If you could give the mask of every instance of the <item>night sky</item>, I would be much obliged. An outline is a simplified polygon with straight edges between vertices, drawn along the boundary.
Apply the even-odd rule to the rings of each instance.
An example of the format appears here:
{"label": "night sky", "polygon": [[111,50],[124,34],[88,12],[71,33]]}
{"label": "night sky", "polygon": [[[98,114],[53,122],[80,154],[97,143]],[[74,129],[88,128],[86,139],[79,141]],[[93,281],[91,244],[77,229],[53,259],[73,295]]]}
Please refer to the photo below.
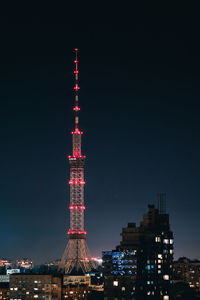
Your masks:
{"label": "night sky", "polygon": [[88,235],[87,242],[93,255],[101,255],[101,251],[114,249],[119,243],[121,228],[126,226],[128,222],[139,222],[149,203],[157,204],[156,196],[158,192],[167,192],[167,211],[170,215],[170,223],[175,236],[175,259],[183,255],[192,258],[200,258],[199,220],[200,202],[200,140],[199,136],[200,124],[200,47],[199,40],[200,32],[199,9],[192,4],[188,8],[183,2],[177,7],[166,2],[158,5],[150,1],[143,3],[141,7],[121,1],[121,6],[105,4],[90,4],[83,1],[84,5],[54,2],[53,4],[33,6],[29,2],[23,5],[18,3],[0,8],[0,136],[1,140],[0,155],[0,234],[0,256],[14,259],[22,257],[32,257],[37,264],[61,257],[67,242],[67,232],[69,225],[68,205],[69,201],[69,168],[67,157],[71,152],[72,145],[70,132],[74,129],[74,115],[72,109],[74,102],[73,86],[74,48],[79,47],[80,69],[80,129],[84,131],[83,140],[83,153],[87,156],[85,174],[86,184],[85,193],[86,215],[85,224]]}

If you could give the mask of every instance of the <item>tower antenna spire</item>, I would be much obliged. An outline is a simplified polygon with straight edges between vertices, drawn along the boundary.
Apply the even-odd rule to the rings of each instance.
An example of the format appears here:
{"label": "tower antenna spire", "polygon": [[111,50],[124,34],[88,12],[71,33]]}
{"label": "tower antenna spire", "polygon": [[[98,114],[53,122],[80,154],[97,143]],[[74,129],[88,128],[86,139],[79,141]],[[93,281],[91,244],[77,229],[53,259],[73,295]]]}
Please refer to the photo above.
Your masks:
{"label": "tower antenna spire", "polygon": [[79,99],[79,91],[80,89],[78,79],[79,79],[78,60],[78,48],[75,48],[75,61],[74,59],[75,67],[74,73],[75,75],[75,84],[74,88],[75,94],[75,105],[73,109],[75,112],[75,131],[78,131],[79,119],[79,110],[80,110],[78,101]]}

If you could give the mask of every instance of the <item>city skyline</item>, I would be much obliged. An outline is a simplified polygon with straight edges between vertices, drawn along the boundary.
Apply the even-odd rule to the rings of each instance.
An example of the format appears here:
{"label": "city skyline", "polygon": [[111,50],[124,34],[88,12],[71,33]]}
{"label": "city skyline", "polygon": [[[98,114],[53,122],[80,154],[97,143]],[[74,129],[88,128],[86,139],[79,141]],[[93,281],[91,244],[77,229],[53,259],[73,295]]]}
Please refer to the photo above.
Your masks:
{"label": "city skyline", "polygon": [[101,256],[101,250],[111,249],[119,243],[121,228],[126,226],[128,222],[139,222],[148,204],[157,204],[157,193],[165,192],[167,196],[167,212],[170,216],[170,222],[174,235],[175,258],[182,256],[199,259],[200,242],[198,238],[199,192],[200,143],[199,136],[200,123],[199,86],[200,49],[198,39],[200,28],[196,13],[182,4],[181,10],[177,7],[150,7],[147,11],[133,5],[130,10],[115,7],[115,14],[109,15],[113,10],[101,10],[97,12],[88,7],[83,10],[77,7],[77,18],[74,22],[73,7],[42,7],[37,11],[28,4],[23,9],[19,7],[12,11],[8,8],[2,9],[1,28],[2,43],[0,60],[1,68],[0,74],[1,118],[0,132],[1,136],[0,176],[1,182],[0,196],[1,200],[0,225],[2,234],[1,257],[15,258],[22,257],[30,257],[37,263],[43,262],[61,257],[67,241],[69,191],[68,187],[69,171],[67,157],[71,150],[71,138],[70,133],[73,128],[73,117],[71,110],[73,103],[73,48],[79,48],[80,62],[80,86],[81,128],[84,132],[83,143],[84,153],[87,153],[85,197],[87,203],[86,220],[86,229],[88,233],[88,245],[93,256]]}

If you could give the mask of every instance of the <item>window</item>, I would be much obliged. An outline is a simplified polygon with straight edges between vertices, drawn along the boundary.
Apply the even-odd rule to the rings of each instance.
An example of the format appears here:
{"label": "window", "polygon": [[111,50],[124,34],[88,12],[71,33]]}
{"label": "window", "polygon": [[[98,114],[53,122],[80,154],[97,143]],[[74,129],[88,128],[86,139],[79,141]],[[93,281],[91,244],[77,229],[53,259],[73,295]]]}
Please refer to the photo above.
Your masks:
{"label": "window", "polygon": [[162,239],[158,236],[159,237],[155,237],[155,242],[160,242],[161,240]]}
{"label": "window", "polygon": [[173,244],[173,239],[170,239],[170,244]]}
{"label": "window", "polygon": [[164,295],[166,296],[163,296],[163,300],[169,300],[169,296],[168,295]]}
{"label": "window", "polygon": [[169,240],[167,239],[163,239],[163,243],[165,244],[169,244]]}
{"label": "window", "polygon": [[165,280],[169,280],[169,275],[165,274],[164,276],[163,274],[163,279]]}
{"label": "window", "polygon": [[158,254],[158,258],[161,259],[162,259],[162,254]]}
{"label": "window", "polygon": [[124,291],[125,291],[125,287],[122,287],[121,290]]}
{"label": "window", "polygon": [[113,286],[118,286],[118,281],[113,281]]}

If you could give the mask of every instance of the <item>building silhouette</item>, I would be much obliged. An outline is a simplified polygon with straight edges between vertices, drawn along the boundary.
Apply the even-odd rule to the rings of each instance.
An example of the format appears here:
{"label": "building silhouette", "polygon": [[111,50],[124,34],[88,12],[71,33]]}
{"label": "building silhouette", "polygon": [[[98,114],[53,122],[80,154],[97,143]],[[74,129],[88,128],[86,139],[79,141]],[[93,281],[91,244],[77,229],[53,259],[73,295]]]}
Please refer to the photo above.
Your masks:
{"label": "building silhouette", "polygon": [[154,207],[154,205],[148,205],[148,209],[147,213],[143,215],[143,219],[139,226],[134,223],[128,223],[127,227],[122,229],[122,240],[115,250],[103,252],[103,262],[104,290],[105,300],[118,299],[156,299],[169,300],[172,286],[173,262],[173,234],[170,229],[169,216],[163,209],[164,205],[160,204],[159,207],[162,207],[162,211]]}

